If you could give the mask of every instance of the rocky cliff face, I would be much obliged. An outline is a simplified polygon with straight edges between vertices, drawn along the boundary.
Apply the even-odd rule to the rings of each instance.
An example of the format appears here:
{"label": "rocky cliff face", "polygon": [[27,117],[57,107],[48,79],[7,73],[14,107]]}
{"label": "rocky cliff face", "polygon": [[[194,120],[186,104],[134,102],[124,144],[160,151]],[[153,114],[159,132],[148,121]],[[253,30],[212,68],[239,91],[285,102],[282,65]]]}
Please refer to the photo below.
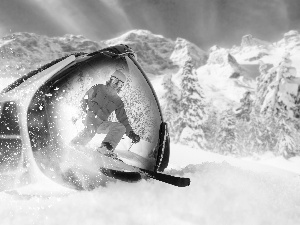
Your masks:
{"label": "rocky cliff face", "polygon": [[244,36],[243,35],[241,43],[241,47],[258,46],[267,46],[271,44],[272,43],[270,43],[266,41],[261,40],[253,37],[253,36],[249,34]]}

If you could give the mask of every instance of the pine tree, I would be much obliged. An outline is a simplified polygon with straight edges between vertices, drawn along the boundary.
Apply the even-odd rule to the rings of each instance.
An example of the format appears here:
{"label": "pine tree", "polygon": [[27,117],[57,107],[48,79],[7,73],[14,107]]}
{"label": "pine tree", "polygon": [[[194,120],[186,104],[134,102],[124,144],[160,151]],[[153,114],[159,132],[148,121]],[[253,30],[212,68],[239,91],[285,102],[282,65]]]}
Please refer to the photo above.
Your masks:
{"label": "pine tree", "polygon": [[296,130],[294,125],[291,120],[287,120],[282,116],[280,116],[277,121],[278,121],[279,131],[277,135],[278,139],[277,148],[278,153],[288,159],[289,158],[296,155],[298,151],[297,150],[296,140],[297,136],[299,136],[297,131]]}
{"label": "pine tree", "polygon": [[257,106],[253,108],[253,109],[250,116],[251,118],[250,123],[249,121],[250,128],[249,132],[248,137],[250,141],[249,151],[253,153],[257,153],[259,154],[263,153],[267,151],[273,151],[275,146],[276,146],[277,140],[276,134],[277,132],[277,127],[273,117],[265,117],[262,113],[261,115],[260,110]]}
{"label": "pine tree", "polygon": [[[275,77],[276,76],[275,69],[272,68],[274,66],[270,64],[266,64],[261,62],[259,69],[260,71],[260,76],[258,77],[257,78],[256,99],[256,105],[262,105],[267,92],[267,89],[269,85]],[[270,70],[271,67],[272,69]]]}
{"label": "pine tree", "polygon": [[237,149],[235,145],[236,134],[235,129],[236,121],[234,113],[230,110],[227,110],[221,113],[220,122],[220,126],[218,130],[218,134],[217,139],[218,143],[217,147],[219,151],[223,154],[232,153],[230,154],[235,154],[237,153]]}
{"label": "pine tree", "polygon": [[193,66],[191,59],[186,61],[183,69],[181,85],[182,91],[182,96],[180,104],[180,112],[179,117],[176,121],[177,137],[177,142],[181,138],[183,142],[187,143],[192,146],[198,145],[198,146],[202,147],[205,140],[204,135],[202,128],[203,123],[205,118],[205,107],[204,98],[201,87],[198,80],[197,75]]}
{"label": "pine tree", "polygon": [[240,100],[241,104],[241,105],[237,110],[237,112],[236,117],[238,118],[249,122],[250,120],[250,114],[252,110],[252,102],[251,95],[250,91],[247,91],[244,95],[242,99]]}
{"label": "pine tree", "polygon": [[283,115],[288,118],[294,117],[294,109],[298,107],[296,104],[298,93],[298,86],[300,86],[293,81],[296,75],[296,71],[294,67],[291,67],[291,61],[288,54],[286,55],[281,63],[277,66],[272,68],[266,75],[267,81],[262,89],[264,89],[263,93],[259,96],[262,100],[262,106],[261,111],[264,113],[269,113],[276,116]]}
{"label": "pine tree", "polygon": [[168,123],[169,127],[169,131],[172,138],[173,138],[175,133],[174,122],[177,117],[178,117],[179,111],[179,106],[181,95],[180,89],[176,87],[172,80],[172,76],[170,75],[166,75],[163,81],[163,86],[165,90],[165,93],[162,98],[163,100],[163,106],[162,108],[164,116],[165,121]]}
{"label": "pine tree", "polygon": [[250,130],[251,130],[251,126],[250,123],[244,120],[237,120],[236,122],[235,129],[239,132],[236,132],[235,139],[235,146],[237,150],[238,148],[238,154],[244,156],[248,155],[252,152],[250,152],[251,145],[253,141],[251,135],[252,137]]}
{"label": "pine tree", "polygon": [[283,58],[279,65],[272,68],[267,72],[263,74],[263,79],[260,80],[258,87],[258,103],[262,103],[261,112],[271,119],[267,121],[274,121],[268,125],[272,125],[276,131],[277,143],[274,150],[288,158],[295,153],[297,148],[295,132],[295,125],[293,121],[299,117],[299,85],[294,81],[296,77],[296,69],[291,66],[291,62],[289,54],[286,54]]}
{"label": "pine tree", "polygon": [[209,105],[211,106],[207,106],[206,113],[207,111],[207,119],[205,119],[203,126],[202,126],[205,137],[206,142],[205,147],[206,148],[211,150],[215,150],[216,148],[217,142],[216,137],[217,139],[217,134],[219,126],[219,120],[218,116],[219,114],[216,108],[213,107],[215,106]]}

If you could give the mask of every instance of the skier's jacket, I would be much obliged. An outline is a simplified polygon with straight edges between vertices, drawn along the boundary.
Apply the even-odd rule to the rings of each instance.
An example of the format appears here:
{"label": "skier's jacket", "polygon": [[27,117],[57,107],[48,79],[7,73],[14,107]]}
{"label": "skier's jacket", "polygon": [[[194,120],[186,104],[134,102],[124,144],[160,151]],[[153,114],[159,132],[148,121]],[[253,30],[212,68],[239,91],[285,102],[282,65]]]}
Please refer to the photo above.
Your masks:
{"label": "skier's jacket", "polygon": [[110,114],[114,111],[119,122],[125,126],[126,130],[126,134],[133,130],[129,123],[124,106],[123,102],[114,89],[108,86],[101,84],[97,84],[88,90],[83,99],[82,106],[84,111],[92,111],[96,115],[99,120],[107,121]]}

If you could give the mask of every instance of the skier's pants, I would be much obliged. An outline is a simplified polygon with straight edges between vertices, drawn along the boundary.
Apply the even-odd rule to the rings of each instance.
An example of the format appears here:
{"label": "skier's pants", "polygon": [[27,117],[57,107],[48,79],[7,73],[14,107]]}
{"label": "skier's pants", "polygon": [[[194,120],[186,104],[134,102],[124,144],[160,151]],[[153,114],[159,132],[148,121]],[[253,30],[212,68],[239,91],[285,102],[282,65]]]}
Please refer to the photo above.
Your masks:
{"label": "skier's pants", "polygon": [[101,134],[107,134],[103,141],[101,142],[106,142],[110,143],[113,147],[114,150],[118,144],[125,133],[126,129],[124,125],[118,122],[105,121],[101,120],[95,116],[92,112],[88,112],[85,119],[83,120],[85,126],[83,130],[71,141],[74,144],[85,145],[90,141],[92,140],[96,133]]}

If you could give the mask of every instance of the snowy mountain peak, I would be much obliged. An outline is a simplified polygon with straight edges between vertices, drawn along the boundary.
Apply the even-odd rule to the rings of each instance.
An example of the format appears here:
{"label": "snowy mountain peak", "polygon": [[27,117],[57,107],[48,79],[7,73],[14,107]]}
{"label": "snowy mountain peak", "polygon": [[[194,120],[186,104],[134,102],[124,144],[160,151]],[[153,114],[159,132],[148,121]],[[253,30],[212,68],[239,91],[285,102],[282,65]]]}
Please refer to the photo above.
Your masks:
{"label": "snowy mountain peak", "polygon": [[237,62],[234,57],[230,54],[229,50],[215,46],[210,49],[210,53],[208,59],[207,64],[217,64],[221,65],[232,64],[237,64]]}
{"label": "snowy mountain peak", "polygon": [[171,39],[166,38],[161,35],[157,35],[145,30],[132,30],[116,38],[111,39],[105,41],[105,44],[111,46],[120,44],[124,44],[128,45],[135,51],[137,55],[137,59],[146,72],[150,74],[156,75],[161,74],[163,70],[167,68],[171,69],[177,66],[169,59],[173,51],[175,44]]}
{"label": "snowy mountain peak", "polygon": [[14,33],[3,37],[0,41],[0,56],[1,58],[0,65],[6,65],[0,67],[0,71],[3,76],[8,75],[13,77],[17,77],[53,60],[75,52],[93,52],[105,47],[107,46],[103,42],[98,43],[87,39],[81,35],[66,35],[62,37],[49,37],[32,33],[22,32]]}
{"label": "snowy mountain peak", "polygon": [[298,40],[299,36],[299,32],[295,30],[292,30],[284,34],[284,38],[285,40],[289,40],[291,38],[297,38]]}
{"label": "snowy mountain peak", "polygon": [[228,72],[223,74],[227,74],[226,77],[231,78],[239,78],[243,73],[244,75],[244,71],[241,67],[241,66],[230,52],[229,50],[215,46],[210,49],[209,59],[208,57],[207,65],[220,67],[224,69],[224,71]]}
{"label": "snowy mountain peak", "polygon": [[174,50],[170,58],[176,65],[183,66],[187,60],[192,59],[192,62],[196,68],[197,68],[205,64],[208,57],[207,56],[206,52],[205,52],[194,44],[182,38],[177,38],[175,42],[175,45]]}
{"label": "snowy mountain peak", "polygon": [[[154,75],[164,74],[168,71],[178,71],[188,57],[191,57],[195,68],[205,64],[207,57],[205,52],[195,45],[184,39],[179,38],[175,41],[164,37],[146,30],[131,30],[118,37],[101,42],[95,42],[88,39],[81,35],[74,35],[68,34],[61,37],[49,37],[32,33],[16,33],[5,36],[0,41],[0,55],[2,58],[1,64],[6,65],[0,68],[3,75],[13,71],[15,77],[28,72],[31,69],[35,69],[43,64],[71,53],[78,52],[92,52],[108,46],[120,44],[127,44],[137,53],[138,59],[147,74]],[[16,75],[16,66],[18,72]]]}
{"label": "snowy mountain peak", "polygon": [[191,57],[195,68],[205,64],[207,56],[205,52],[195,45],[188,41],[182,38],[178,38],[174,41],[165,37],[161,35],[153,34],[152,32],[145,30],[131,30],[120,36],[106,41],[104,42],[108,45],[114,45],[123,43],[128,45],[137,53],[137,57],[142,66],[148,74],[158,75],[165,73],[166,70],[173,71],[173,70],[178,71],[179,67],[180,67],[184,64],[188,57]]}
{"label": "snowy mountain peak", "polygon": [[217,45],[212,46],[209,50],[209,53],[219,50],[221,48]]}
{"label": "snowy mountain peak", "polygon": [[250,34],[243,36],[242,39],[241,43],[241,47],[245,47],[258,46],[267,46],[271,44],[271,43],[255,38]]}
{"label": "snowy mountain peak", "polygon": [[299,32],[295,30],[292,30],[284,34],[284,38],[280,41],[278,42],[279,46],[287,48],[285,49],[291,51],[292,51],[296,48],[299,48],[300,44],[300,37]]}
{"label": "snowy mountain peak", "polygon": [[278,48],[280,48],[293,54],[298,55],[298,51],[300,50],[300,37],[299,32],[295,30],[291,30],[283,35],[283,39],[273,44]]}
{"label": "snowy mountain peak", "polygon": [[[96,45],[97,48],[104,46],[97,43],[86,38],[82,35],[77,35],[67,34],[61,37],[50,37],[33,33],[23,32],[17,32],[19,33],[14,33],[3,37],[0,41],[0,45],[1,47],[9,43],[11,48],[14,49],[17,45],[21,46],[25,48],[35,47],[35,46],[41,49],[49,47],[53,47],[55,45],[62,47],[66,51],[70,54],[70,50],[66,49],[64,45],[73,45],[74,51],[93,51]],[[60,48],[56,50],[61,50]]]}
{"label": "snowy mountain peak", "polygon": [[131,30],[123,34],[118,37],[108,40],[107,39],[108,44],[109,42],[124,41],[132,41],[136,39],[136,38],[145,40],[152,39],[167,39],[162,36],[163,35],[153,34],[151,31],[138,29],[133,29],[135,30]]}

